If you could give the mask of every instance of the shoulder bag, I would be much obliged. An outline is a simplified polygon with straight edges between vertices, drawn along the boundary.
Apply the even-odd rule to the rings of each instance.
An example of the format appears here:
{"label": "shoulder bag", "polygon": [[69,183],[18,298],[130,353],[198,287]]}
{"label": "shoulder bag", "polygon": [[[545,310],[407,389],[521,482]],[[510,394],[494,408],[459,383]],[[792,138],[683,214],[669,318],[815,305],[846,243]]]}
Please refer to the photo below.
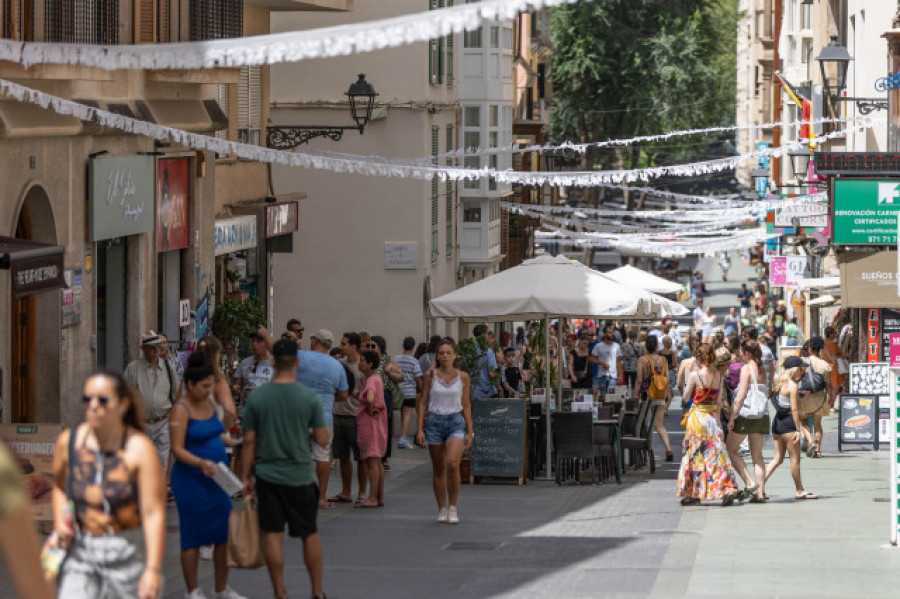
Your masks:
{"label": "shoulder bag", "polygon": [[756,376],[751,373],[752,379],[752,383],[749,387],[738,416],[747,419],[760,419],[768,413],[767,406],[767,397],[758,386]]}

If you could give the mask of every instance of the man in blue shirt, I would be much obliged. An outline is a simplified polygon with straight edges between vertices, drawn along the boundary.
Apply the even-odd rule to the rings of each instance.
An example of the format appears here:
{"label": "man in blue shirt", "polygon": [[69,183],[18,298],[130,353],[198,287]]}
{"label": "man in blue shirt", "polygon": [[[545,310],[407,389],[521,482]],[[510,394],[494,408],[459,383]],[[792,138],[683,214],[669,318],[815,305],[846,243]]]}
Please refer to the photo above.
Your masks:
{"label": "man in blue shirt", "polygon": [[298,350],[299,366],[296,372],[296,380],[314,390],[322,405],[322,409],[328,434],[328,443],[323,447],[311,438],[311,450],[312,458],[315,463],[320,492],[319,507],[329,508],[334,506],[325,499],[330,470],[330,463],[332,458],[331,441],[333,434],[333,418],[332,409],[335,402],[347,401],[349,389],[344,367],[328,353],[334,342],[334,334],[326,329],[320,329],[311,336],[310,350]]}
{"label": "man in blue shirt", "polygon": [[[482,355],[479,360],[479,370],[476,376],[475,387],[475,398],[494,398],[499,397],[500,390],[496,381],[492,379],[498,371],[498,365],[495,352],[490,347]],[[481,324],[474,327],[473,334],[477,341],[480,337],[484,337],[487,331],[487,325]]]}

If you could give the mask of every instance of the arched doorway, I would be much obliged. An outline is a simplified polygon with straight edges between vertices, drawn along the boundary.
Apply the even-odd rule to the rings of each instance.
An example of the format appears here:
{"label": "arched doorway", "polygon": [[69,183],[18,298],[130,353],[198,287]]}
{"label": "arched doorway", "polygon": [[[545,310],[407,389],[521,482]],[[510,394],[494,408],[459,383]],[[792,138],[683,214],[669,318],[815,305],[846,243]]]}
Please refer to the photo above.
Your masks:
{"label": "arched doorway", "polygon": [[[60,418],[60,340],[60,300],[58,291],[51,291],[18,298],[11,294],[11,408],[10,421],[15,422],[58,422]],[[15,237],[50,244],[57,244],[56,226],[50,201],[43,187],[34,186],[27,191],[16,222]]]}

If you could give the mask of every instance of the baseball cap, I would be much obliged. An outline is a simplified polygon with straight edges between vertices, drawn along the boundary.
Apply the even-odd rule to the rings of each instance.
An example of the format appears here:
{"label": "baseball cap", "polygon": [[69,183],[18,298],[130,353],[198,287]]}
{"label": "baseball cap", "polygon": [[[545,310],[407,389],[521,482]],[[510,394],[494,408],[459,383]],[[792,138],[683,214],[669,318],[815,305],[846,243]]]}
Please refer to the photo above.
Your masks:
{"label": "baseball cap", "polygon": [[311,337],[327,343],[334,344],[334,335],[329,329],[320,328],[311,335]]}
{"label": "baseball cap", "polygon": [[159,334],[151,330],[149,330],[143,334],[141,340],[141,346],[162,346],[165,342]]}

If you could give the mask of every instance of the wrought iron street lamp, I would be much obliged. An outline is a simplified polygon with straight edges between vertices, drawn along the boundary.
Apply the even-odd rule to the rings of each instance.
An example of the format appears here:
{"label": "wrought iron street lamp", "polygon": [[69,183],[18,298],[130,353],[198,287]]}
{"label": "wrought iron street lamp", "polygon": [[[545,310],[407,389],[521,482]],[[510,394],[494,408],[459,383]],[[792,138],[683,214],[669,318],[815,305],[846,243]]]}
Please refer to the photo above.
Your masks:
{"label": "wrought iron street lamp", "polygon": [[766,169],[757,166],[749,175],[754,179],[755,188],[758,196],[761,198],[765,196],[768,183],[768,179],[771,173]]}
{"label": "wrought iron street lamp", "polygon": [[812,157],[812,152],[804,145],[799,148],[790,150],[788,154],[790,161],[792,171],[795,179],[799,182],[804,182],[807,177],[809,164]]}
{"label": "wrought iron street lamp", "polygon": [[366,125],[371,118],[375,97],[378,95],[371,84],[365,80],[365,74],[359,74],[357,81],[353,83],[345,94],[349,100],[351,115],[356,124],[351,126],[330,126],[314,125],[292,126],[271,126],[267,128],[266,142],[268,147],[276,149],[290,149],[317,137],[326,137],[335,141],[340,141],[345,130],[356,130],[363,134]]}
{"label": "wrought iron street lamp", "polygon": [[839,43],[837,35],[831,35],[831,42],[821,51],[816,60],[819,64],[826,98],[830,104],[833,114],[837,114],[837,105],[840,94],[846,87],[846,77],[849,63],[852,59],[846,48]]}

